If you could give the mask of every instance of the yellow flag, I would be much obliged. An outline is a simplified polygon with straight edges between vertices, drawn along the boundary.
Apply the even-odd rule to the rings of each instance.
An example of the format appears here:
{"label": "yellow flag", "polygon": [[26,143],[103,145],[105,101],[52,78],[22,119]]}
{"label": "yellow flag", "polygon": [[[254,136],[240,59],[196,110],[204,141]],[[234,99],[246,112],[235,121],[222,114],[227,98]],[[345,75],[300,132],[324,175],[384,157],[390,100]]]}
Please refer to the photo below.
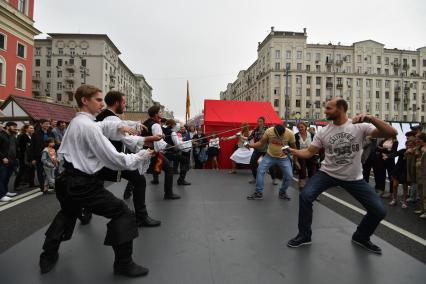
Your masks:
{"label": "yellow flag", "polygon": [[186,117],[185,115],[186,122],[189,120],[190,116],[190,103],[189,86],[189,81],[187,81],[187,88],[186,105]]}

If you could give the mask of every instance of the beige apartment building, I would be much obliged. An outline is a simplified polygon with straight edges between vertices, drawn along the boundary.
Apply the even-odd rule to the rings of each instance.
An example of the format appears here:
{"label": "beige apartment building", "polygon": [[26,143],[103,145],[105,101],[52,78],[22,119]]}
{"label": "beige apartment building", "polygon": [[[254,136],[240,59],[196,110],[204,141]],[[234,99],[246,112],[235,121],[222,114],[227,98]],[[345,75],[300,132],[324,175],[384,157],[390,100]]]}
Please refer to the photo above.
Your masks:
{"label": "beige apartment building", "polygon": [[48,39],[36,39],[34,49],[32,88],[33,97],[41,100],[68,105],[75,105],[73,94],[76,88],[83,83],[91,84],[100,87],[104,94],[111,90],[117,90],[126,94],[128,111],[145,111],[154,104],[152,97],[152,88],[146,81],[144,77],[133,73],[119,57],[121,53],[106,34],[78,34],[50,33]]}
{"label": "beige apartment building", "polygon": [[339,96],[345,98],[349,103],[349,116],[353,116],[359,113],[368,113],[389,121],[425,121],[426,89],[426,47],[418,48],[416,51],[384,48],[384,44],[371,40],[356,42],[349,46],[339,44],[313,44],[307,43],[307,34],[305,28],[303,33],[297,32],[275,31],[272,26],[271,31],[263,41],[258,43],[258,59],[246,70],[240,71],[237,78],[233,83],[229,83],[226,90],[220,93],[220,98],[224,100],[267,101],[271,102],[278,114],[284,119],[320,119],[324,118],[323,110],[324,102],[332,97]]}

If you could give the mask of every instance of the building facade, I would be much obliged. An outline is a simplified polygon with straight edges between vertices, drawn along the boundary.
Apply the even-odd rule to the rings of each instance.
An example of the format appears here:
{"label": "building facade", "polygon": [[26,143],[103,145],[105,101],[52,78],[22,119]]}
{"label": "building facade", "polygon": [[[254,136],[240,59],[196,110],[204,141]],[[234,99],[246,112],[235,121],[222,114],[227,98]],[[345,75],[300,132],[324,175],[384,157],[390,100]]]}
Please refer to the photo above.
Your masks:
{"label": "building facade", "polygon": [[126,95],[128,111],[144,111],[142,102],[147,101],[149,106],[153,105],[152,98],[152,88],[149,89],[149,94],[139,89],[139,75],[134,74],[119,57],[121,53],[106,34],[78,34],[50,33],[48,38],[35,40],[33,67],[33,97],[41,100],[70,105],[75,105],[73,94],[78,86],[85,83],[97,86],[105,93],[112,90],[117,90],[122,92]]}
{"label": "building facade", "polygon": [[34,36],[40,33],[34,26],[33,16],[34,0],[0,0],[0,101],[4,100],[10,95],[17,95],[31,97],[31,83]]}
{"label": "building facade", "polygon": [[425,121],[426,89],[426,47],[419,48],[415,51],[385,48],[383,44],[372,40],[356,42],[349,46],[329,44],[308,44],[306,29],[302,33],[296,32],[275,31],[272,26],[271,31],[263,41],[258,43],[258,59],[246,70],[240,71],[235,81],[228,84],[226,90],[220,93],[220,98],[224,100],[270,101],[278,114],[284,119],[321,119],[325,117],[323,111],[324,101],[337,96],[342,97],[348,101],[349,105],[348,115],[351,117],[359,113],[367,113],[389,121]]}

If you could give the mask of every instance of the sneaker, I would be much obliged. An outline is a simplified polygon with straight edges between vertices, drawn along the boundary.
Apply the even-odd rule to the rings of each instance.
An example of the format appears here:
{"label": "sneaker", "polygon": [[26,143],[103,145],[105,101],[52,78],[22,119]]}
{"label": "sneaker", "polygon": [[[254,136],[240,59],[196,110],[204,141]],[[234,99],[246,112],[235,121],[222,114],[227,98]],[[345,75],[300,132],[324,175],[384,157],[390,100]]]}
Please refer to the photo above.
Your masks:
{"label": "sneaker", "polygon": [[0,202],[8,202],[12,200],[13,199],[7,196],[3,196],[0,200]]}
{"label": "sneaker", "polygon": [[355,237],[352,237],[352,242],[357,245],[371,252],[378,254],[382,254],[382,252],[381,248],[374,244],[370,241],[363,241]]}
{"label": "sneaker", "polygon": [[279,194],[279,198],[282,199],[287,200],[291,200],[291,198],[285,193],[287,192],[280,192]]}
{"label": "sneaker", "polygon": [[255,192],[252,194],[247,196],[247,199],[250,200],[262,200],[263,198],[263,193],[259,192]]}
{"label": "sneaker", "polygon": [[426,219],[426,213],[424,213],[418,217],[421,217],[419,218]]}
{"label": "sneaker", "polygon": [[419,215],[420,214],[424,213],[424,211],[422,210],[415,210],[414,213]]}
{"label": "sneaker", "polygon": [[401,208],[403,209],[407,209],[408,207],[406,203],[402,203]]}
{"label": "sneaker", "polygon": [[278,183],[275,178],[274,180],[273,178],[272,183],[274,185],[278,185]]}
{"label": "sneaker", "polygon": [[13,197],[17,195],[17,193],[7,192],[6,196],[11,197]]}
{"label": "sneaker", "polygon": [[398,202],[394,199],[388,204],[391,206],[395,206],[397,203]]}
{"label": "sneaker", "polygon": [[296,237],[290,240],[287,244],[288,247],[295,248],[306,245],[310,245],[312,243],[310,238],[305,238],[299,235],[296,236]]}

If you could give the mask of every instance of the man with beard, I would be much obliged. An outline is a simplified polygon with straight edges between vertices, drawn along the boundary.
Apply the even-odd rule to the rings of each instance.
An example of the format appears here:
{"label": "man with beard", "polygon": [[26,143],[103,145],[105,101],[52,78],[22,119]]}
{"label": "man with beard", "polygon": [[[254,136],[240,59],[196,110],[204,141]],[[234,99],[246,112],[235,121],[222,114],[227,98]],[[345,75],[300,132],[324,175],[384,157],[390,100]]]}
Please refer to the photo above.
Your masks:
{"label": "man with beard", "polygon": [[[138,226],[154,227],[161,225],[160,221],[150,218],[148,214],[145,202],[146,190],[146,181],[144,175],[140,174],[138,170],[133,170],[117,171],[104,167],[100,172],[100,178],[106,181],[111,181],[116,182],[123,178],[127,180],[132,185],[133,193],[133,198],[134,208]],[[117,91],[109,91],[104,98],[107,107],[96,117],[97,121],[121,121],[117,114],[123,114],[126,104],[125,94]],[[130,148],[131,147],[127,141],[121,141],[110,139],[111,142],[118,152],[125,152],[124,147]],[[153,141],[153,137],[139,137],[140,140],[148,142]],[[138,122],[134,122],[134,127],[141,124]]]}
{"label": "man with beard", "polygon": [[10,201],[13,196],[18,195],[15,193],[8,192],[8,186],[10,178],[13,173],[16,169],[18,165],[17,154],[17,142],[16,138],[17,132],[17,124],[14,122],[7,122],[4,131],[0,131],[0,202],[6,202]]}
{"label": "man with beard", "polygon": [[320,130],[308,148],[303,150],[289,149],[292,154],[303,159],[308,159],[319,152],[321,148],[325,148],[325,158],[320,169],[307,183],[299,196],[299,217],[298,226],[299,232],[297,236],[289,241],[287,245],[293,248],[311,244],[311,228],[313,211],[312,204],[319,195],[331,187],[339,186],[345,189],[366,208],[367,212],[352,237],[352,242],[374,253],[381,254],[381,249],[370,241],[370,237],[386,214],[383,204],[374,189],[363,179],[361,162],[362,144],[366,136],[370,136],[374,138],[389,137],[397,135],[397,131],[385,122],[372,115],[358,115],[349,120],[347,116],[348,103],[342,98],[335,98],[327,102],[325,112],[326,118],[331,122]]}

